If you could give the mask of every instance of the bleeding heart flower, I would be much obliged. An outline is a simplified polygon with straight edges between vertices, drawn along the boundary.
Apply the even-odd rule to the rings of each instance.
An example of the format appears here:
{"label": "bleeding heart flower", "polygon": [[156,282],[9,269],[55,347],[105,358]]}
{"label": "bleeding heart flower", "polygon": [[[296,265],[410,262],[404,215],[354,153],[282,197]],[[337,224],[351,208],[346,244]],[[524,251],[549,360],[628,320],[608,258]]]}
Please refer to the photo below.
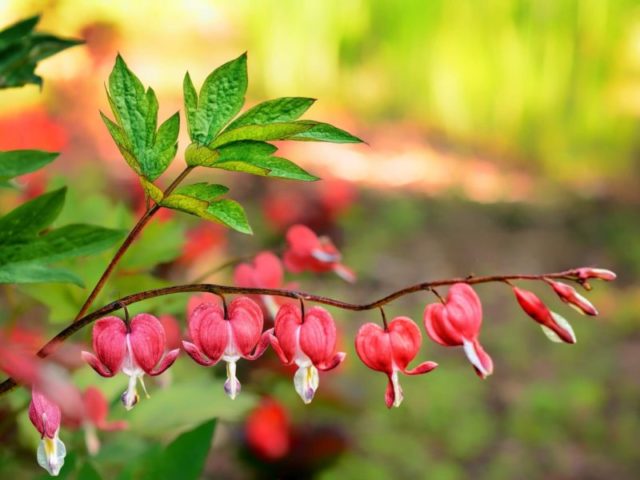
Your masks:
{"label": "bleeding heart flower", "polygon": [[493,363],[491,357],[485,352],[478,339],[482,322],[482,307],[479,297],[469,285],[463,283],[453,284],[449,290],[447,298],[444,304],[440,303],[427,305],[424,312],[424,323],[428,336],[434,341],[445,346],[462,346],[467,357],[478,375],[484,379],[493,372]]}
{"label": "bleeding heart flower", "polygon": [[284,255],[284,263],[287,269],[294,273],[306,271],[311,271],[320,273],[329,271],[333,271],[346,281],[351,282],[355,281],[355,273],[340,263],[341,255],[328,237],[318,237],[314,232],[304,225],[293,225],[287,232],[286,236],[288,248]]}
{"label": "bleeding heart flower", "polygon": [[236,376],[236,362],[241,358],[253,360],[261,356],[267,348],[269,341],[267,333],[262,334],[263,324],[263,316],[262,311],[256,303],[247,297],[238,297],[229,304],[227,316],[219,303],[204,303],[197,307],[190,316],[188,328],[190,336],[194,343],[183,341],[183,346],[186,352],[198,363],[204,366],[212,366],[218,363],[221,359],[227,362],[227,380],[224,386],[225,392],[233,400],[241,390],[241,386]]}
{"label": "bleeding heart flower", "polygon": [[[239,264],[234,271],[234,283],[239,287],[276,289],[283,288],[291,288],[291,286],[284,286],[284,273],[281,261],[276,255],[269,251],[265,251],[258,254],[251,264],[245,263]],[[280,306],[288,300],[281,297],[275,297],[268,295],[255,296],[265,308],[265,312],[274,318]]]}
{"label": "bleeding heart flower", "polygon": [[29,419],[41,435],[41,440],[37,452],[37,460],[39,465],[46,470],[50,475],[57,476],[62,468],[66,454],[66,449],[64,443],[58,438],[61,420],[61,413],[60,408],[36,389],[32,388],[32,398],[29,407]]}
{"label": "bleeding heart flower", "polygon": [[294,376],[294,388],[306,405],[311,402],[319,385],[319,377],[318,370],[327,371],[337,367],[344,359],[346,354],[342,352],[335,352],[336,344],[336,328],[335,323],[329,312],[320,307],[314,307],[306,311],[303,320],[300,308],[296,305],[287,304],[280,309],[275,319],[275,325],[270,336],[271,344],[281,360],[286,365],[296,364],[298,368]]}
{"label": "bleeding heart flower", "polygon": [[533,319],[541,325],[543,331],[549,339],[555,342],[576,343],[576,338],[573,330],[568,321],[558,314],[549,310],[548,308],[533,292],[515,287],[512,287],[518,302],[524,311]]}
{"label": "bleeding heart flower", "polygon": [[93,348],[96,355],[83,351],[82,358],[99,374],[104,377],[111,377],[121,371],[130,377],[128,387],[121,397],[122,402],[128,411],[137,403],[139,398],[136,387],[138,379],[148,397],[143,380],[144,373],[154,376],[161,374],[173,364],[179,353],[179,349],[175,349],[164,354],[166,343],[166,336],[161,323],[155,316],[143,313],[135,316],[128,325],[121,318],[114,316],[106,317],[97,321],[93,329]]}
{"label": "bleeding heart flower", "polygon": [[578,293],[574,288],[567,284],[550,280],[546,280],[562,301],[566,303],[577,311],[582,314],[593,316],[597,316],[599,311],[583,296]]}
{"label": "bleeding heart flower", "polygon": [[408,364],[414,359],[420,348],[422,339],[420,331],[416,324],[408,317],[396,317],[388,324],[387,330],[374,323],[367,323],[361,326],[357,334],[355,343],[357,354],[366,366],[374,370],[385,373],[388,377],[388,383],[385,395],[385,402],[388,408],[400,406],[403,399],[403,392],[399,382],[398,372],[410,375],[415,375],[427,373],[437,367],[437,363],[429,361],[423,362],[413,369],[407,369]]}

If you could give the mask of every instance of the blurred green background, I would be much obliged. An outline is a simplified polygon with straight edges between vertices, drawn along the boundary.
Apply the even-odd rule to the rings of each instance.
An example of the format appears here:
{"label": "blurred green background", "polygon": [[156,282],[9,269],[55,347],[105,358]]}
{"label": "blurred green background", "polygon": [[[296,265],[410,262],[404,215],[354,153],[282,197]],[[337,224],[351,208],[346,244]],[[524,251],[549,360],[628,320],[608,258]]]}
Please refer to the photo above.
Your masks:
{"label": "blurred green background", "polygon": [[[87,44],[47,60],[38,71],[46,79],[42,93],[35,87],[0,92],[0,148],[49,148],[63,153],[44,176],[27,179],[26,191],[69,184],[71,197],[59,223],[100,221],[104,226],[129,228],[141,201],[133,192],[136,180],[116,152],[99,118],[98,109],[107,109],[103,86],[118,50],[141,79],[159,93],[162,119],[181,107],[182,74],[188,69],[198,84],[216,65],[249,51],[249,104],[273,97],[299,95],[319,98],[313,117],[348,129],[369,143],[354,147],[308,144],[282,147],[285,155],[327,180],[322,187],[224,174],[236,197],[244,200],[256,234],[251,238],[215,229],[199,234],[197,222],[177,216],[152,223],[99,300],[100,304],[141,289],[191,280],[229,258],[282,247],[284,227],[298,220],[334,237],[360,281],[353,287],[331,277],[291,277],[304,290],[362,303],[418,281],[471,274],[559,271],[569,267],[598,265],[620,274],[616,284],[597,284],[590,296],[602,316],[588,319],[569,312],[545,289],[535,291],[572,321],[578,338],[576,346],[551,344],[517,307],[508,288],[500,285],[478,287],[486,311],[482,342],[496,363],[495,374],[484,382],[478,380],[458,349],[445,349],[426,340],[419,358],[438,361],[441,367],[425,377],[402,377],[406,402],[391,412],[383,404],[385,378],[358,363],[352,344],[359,323],[378,320],[378,314],[334,312],[349,359],[340,369],[322,376],[320,391],[311,406],[303,406],[293,390],[288,372],[278,372],[272,351],[254,366],[242,365],[243,392],[235,404],[221,395],[221,369],[204,370],[182,355],[173,373],[173,385],[135,408],[128,433],[103,434],[104,449],[92,462],[105,476],[137,462],[159,441],[215,415],[221,418],[205,478],[316,478],[567,479],[637,478],[640,467],[640,285],[640,184],[638,119],[640,115],[640,4],[634,0],[426,1],[353,0],[310,2],[288,0],[217,2],[201,0],[174,2],[135,1],[0,1],[0,27],[33,13],[42,13],[41,29],[86,40]],[[1,318],[7,325],[23,322],[55,331],[77,311],[87,292],[72,286],[25,286],[6,296]],[[242,423],[263,394],[284,405],[292,425],[291,449],[285,458],[269,462],[248,451]],[[39,474],[35,463],[34,436],[23,413],[12,436],[2,435],[0,477],[31,478]],[[390,305],[386,315],[408,315],[419,322],[429,296],[419,293]],[[137,308],[174,314],[183,323],[185,298],[155,300]],[[79,385],[97,384],[115,400],[123,385],[97,377],[85,367],[76,374]],[[109,253],[75,264],[88,284],[95,280],[109,258]],[[82,435],[67,433],[68,445],[83,457]],[[3,212],[21,199],[14,194],[2,194]],[[14,408],[28,402],[23,391],[6,400]],[[231,282],[230,270],[208,277],[212,282]],[[126,418],[115,404],[112,417]]]}

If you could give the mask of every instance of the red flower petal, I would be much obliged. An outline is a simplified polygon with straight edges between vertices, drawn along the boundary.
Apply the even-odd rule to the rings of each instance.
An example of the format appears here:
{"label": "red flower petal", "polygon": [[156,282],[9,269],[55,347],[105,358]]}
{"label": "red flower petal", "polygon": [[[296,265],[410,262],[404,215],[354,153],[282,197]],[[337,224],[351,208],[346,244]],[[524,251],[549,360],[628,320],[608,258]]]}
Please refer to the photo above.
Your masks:
{"label": "red flower petal", "polygon": [[383,328],[376,324],[372,323],[365,323],[360,328],[356,336],[355,346],[358,355],[365,365],[374,370],[388,373],[390,375],[393,371],[392,361],[393,362],[391,343],[389,335]]}
{"label": "red flower petal", "polygon": [[146,373],[150,374],[161,359],[166,345],[166,338],[164,330],[159,320],[153,315],[143,313],[135,316],[131,321],[131,325],[130,342],[133,355],[137,363]]}
{"label": "red flower petal", "polygon": [[232,301],[228,308],[229,319],[234,337],[235,344],[242,356],[248,356],[261,338],[264,320],[262,311],[256,302],[247,297],[238,297]]}
{"label": "red flower petal", "polygon": [[301,350],[309,357],[314,365],[319,365],[330,359],[333,355],[335,351],[337,334],[335,323],[330,313],[326,310],[320,307],[313,307],[305,313],[304,321],[300,327],[299,342]]}
{"label": "red flower petal", "polygon": [[277,342],[282,353],[290,362],[295,358],[297,343],[297,330],[300,326],[302,322],[300,309],[297,305],[289,304],[284,304],[279,310],[274,322],[274,335],[277,339]]}
{"label": "red flower petal", "polygon": [[[127,330],[124,321],[118,317],[112,316],[99,319],[95,324],[93,328],[93,348],[100,362],[110,371],[112,375],[119,371],[126,353],[126,338]],[[91,364],[101,375],[105,376],[93,364]]]}
{"label": "red flower petal", "polygon": [[61,412],[59,407],[36,389],[32,389],[32,398],[29,407],[29,417],[32,423],[41,435],[53,439],[60,426],[61,420]]}
{"label": "red flower petal", "polygon": [[408,317],[395,317],[388,325],[388,333],[390,341],[393,359],[396,365],[400,370],[404,371],[409,363],[414,359],[418,352],[422,341],[420,330],[416,324]]}
{"label": "red flower petal", "polygon": [[188,327],[191,338],[200,351],[212,360],[215,364],[223,354],[229,342],[229,330],[222,307],[217,303],[215,304],[205,303],[196,308],[190,316]]}

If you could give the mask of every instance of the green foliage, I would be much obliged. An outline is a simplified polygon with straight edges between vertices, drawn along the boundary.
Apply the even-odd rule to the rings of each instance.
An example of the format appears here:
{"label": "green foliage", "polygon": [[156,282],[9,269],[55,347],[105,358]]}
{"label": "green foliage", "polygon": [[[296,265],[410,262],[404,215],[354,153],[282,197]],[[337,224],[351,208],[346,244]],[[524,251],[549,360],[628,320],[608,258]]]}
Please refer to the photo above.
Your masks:
{"label": "green foliage", "polygon": [[15,150],[11,151],[0,152],[0,181],[5,181],[24,174],[30,173],[39,169],[50,163],[59,155],[58,153],[35,150]]}
{"label": "green foliage", "polygon": [[38,62],[68,48],[83,43],[78,40],[60,38],[50,34],[38,33],[33,31],[39,20],[38,15],[16,23],[0,32],[0,88],[19,87],[28,84],[42,85],[42,78],[35,74],[34,70],[37,66]]}
{"label": "green foliage", "polygon": [[248,82],[246,62],[246,53],[216,69],[205,79],[199,94],[196,94],[194,87],[188,72],[184,80],[184,95],[189,133],[193,142],[205,145],[211,142],[225,125],[239,112],[243,105]]}
{"label": "green foliage", "polygon": [[162,200],[161,206],[183,211],[204,219],[220,223],[243,233],[252,233],[251,228],[248,223],[243,207],[235,201],[227,199],[215,200],[228,191],[227,186],[199,183],[179,188],[173,193]]}
{"label": "green foliage", "polygon": [[109,247],[122,237],[123,232],[96,226],[80,224],[74,224],[44,232],[59,215],[65,200],[66,189],[63,188],[40,196],[18,207],[0,218],[0,283],[72,282],[81,285],[79,278],[69,271],[48,267],[50,263],[71,258],[97,253]]}
{"label": "green foliage", "polygon": [[274,123],[288,122],[296,120],[310,108],[316,99],[300,97],[283,97],[277,99],[269,100],[261,103],[251,108],[236,118],[232,123],[228,125],[227,129],[230,130],[247,125],[260,125]]}
{"label": "green foliage", "polygon": [[158,103],[154,90],[150,88],[145,89],[141,82],[127,66],[119,54],[109,79],[108,99],[113,113],[116,119],[115,123],[101,113],[102,118],[117,146],[127,162],[136,173],[151,181],[159,177],[168,167],[177,152],[177,141],[179,130],[179,114],[175,113],[157,128]]}

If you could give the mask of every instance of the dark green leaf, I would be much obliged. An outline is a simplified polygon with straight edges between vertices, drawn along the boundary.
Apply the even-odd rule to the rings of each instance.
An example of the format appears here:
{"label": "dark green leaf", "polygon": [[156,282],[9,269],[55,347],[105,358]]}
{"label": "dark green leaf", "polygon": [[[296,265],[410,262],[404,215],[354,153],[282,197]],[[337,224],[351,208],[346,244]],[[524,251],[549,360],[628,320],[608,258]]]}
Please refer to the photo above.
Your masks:
{"label": "dark green leaf", "polygon": [[293,121],[297,119],[308,110],[316,99],[300,97],[285,97],[266,101],[253,107],[234,120],[227,128],[228,131],[246,125],[257,125],[278,122],[280,123]]}
{"label": "dark green leaf", "polygon": [[40,17],[38,16],[34,16],[20,21],[8,27],[4,30],[0,32],[0,51],[10,46],[16,42],[22,39],[32,32],[39,21]]}
{"label": "dark green leaf", "polygon": [[197,183],[195,184],[189,185],[177,188],[173,193],[176,194],[194,197],[202,201],[210,202],[216,198],[228,192],[229,188],[223,185],[203,183]]}
{"label": "dark green leaf", "polygon": [[242,160],[267,157],[271,155],[277,151],[277,147],[271,144],[261,141],[245,140],[228,144],[217,149],[219,156],[215,162],[221,162]]}
{"label": "dark green leaf", "polygon": [[179,113],[174,114],[157,129],[158,100],[152,88],[146,90],[141,82],[127,66],[119,54],[109,78],[108,99],[117,122],[112,121],[103,115],[103,120],[120,151],[129,165],[139,174],[152,181],[159,177],[166,169],[174,158],[177,151],[177,141],[179,130]]}
{"label": "dark green leaf", "polygon": [[212,419],[187,432],[180,435],[168,445],[154,466],[152,475],[147,474],[147,478],[177,479],[186,480],[198,480],[201,476],[207,456],[211,446],[217,420]]}
{"label": "dark green leaf", "polygon": [[80,287],[84,286],[82,280],[75,274],[67,270],[49,267],[40,263],[21,263],[17,264],[9,264],[0,266],[0,283],[72,283]]}
{"label": "dark green leaf", "polygon": [[302,120],[298,122],[300,123],[309,125],[311,128],[293,135],[288,138],[291,140],[295,140],[318,141],[336,143],[362,143],[363,141],[359,138],[330,124],[306,120]]}
{"label": "dark green leaf", "polygon": [[36,261],[42,263],[49,263],[64,259],[93,254],[101,251],[109,247],[122,238],[125,232],[120,230],[114,230],[96,226],[79,224],[75,225],[68,225],[54,230],[45,235],[39,236],[29,240],[3,246],[0,252],[0,266],[5,265]]}
{"label": "dark green leaf", "polygon": [[35,171],[52,162],[59,154],[54,152],[49,152],[37,150],[15,150],[13,151],[0,152],[0,178],[5,179],[11,178]]}
{"label": "dark green leaf", "polygon": [[58,216],[63,206],[65,200],[66,188],[61,189],[44,194],[18,207],[0,218],[0,245],[10,243],[14,243],[35,235],[43,229],[49,226]]}
{"label": "dark green leaf", "polygon": [[67,48],[82,43],[76,40],[62,39],[52,35],[32,32],[40,17],[32,17],[15,24],[0,32],[0,88],[17,87],[30,83],[41,85],[43,80],[33,72],[38,62]]}
{"label": "dark green leaf", "polygon": [[247,140],[263,141],[280,140],[285,140],[295,135],[303,133],[315,125],[298,122],[287,122],[285,123],[274,123],[263,125],[250,125],[242,126],[233,130],[228,130],[219,135],[214,141],[209,144],[209,148],[216,148],[229,143]]}
{"label": "dark green leaf", "polygon": [[225,199],[212,202],[207,208],[206,213],[224,224],[242,233],[252,234],[252,230],[248,222],[245,211],[239,203],[232,200]]}
{"label": "dark green leaf", "polygon": [[243,104],[248,81],[246,63],[246,53],[239,57],[221,66],[212,72],[205,80],[197,98],[197,110],[193,109],[195,92],[189,76],[185,77],[185,104],[186,108],[191,140],[203,145],[209,144],[226,124],[239,112]]}

